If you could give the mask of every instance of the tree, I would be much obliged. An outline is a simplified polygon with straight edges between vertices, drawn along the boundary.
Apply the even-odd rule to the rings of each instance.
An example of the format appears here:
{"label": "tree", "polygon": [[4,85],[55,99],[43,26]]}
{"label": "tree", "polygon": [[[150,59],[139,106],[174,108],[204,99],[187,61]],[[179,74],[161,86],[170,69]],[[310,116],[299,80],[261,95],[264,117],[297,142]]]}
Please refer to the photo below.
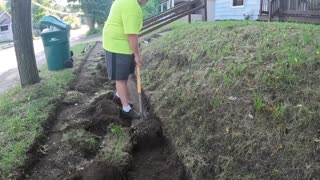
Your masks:
{"label": "tree", "polygon": [[0,2],[0,11],[6,11],[6,4],[4,2]]}
{"label": "tree", "polygon": [[6,4],[6,10],[10,15],[11,13],[11,0],[8,0]]}
{"label": "tree", "polygon": [[[43,17],[47,14],[46,10],[44,10],[44,9],[34,5],[32,5],[32,19],[33,23],[38,23],[42,18]],[[40,4],[45,6],[49,6],[49,0],[36,0],[34,1]]]}
{"label": "tree", "polygon": [[22,87],[33,84],[38,83],[40,80],[36,63],[34,51],[32,31],[31,14],[31,0],[12,0],[11,4],[12,14],[12,24],[14,44],[20,77],[21,85]]}
{"label": "tree", "polygon": [[98,25],[103,25],[106,20],[110,10],[112,4],[112,0],[68,0],[68,2],[74,2],[78,1],[82,10],[87,18],[89,27],[90,27],[90,31],[94,31],[95,30],[95,26],[96,22]]}
{"label": "tree", "polygon": [[142,8],[145,19],[146,18],[150,17],[157,14],[160,10],[160,6],[161,0],[149,0],[147,4],[145,4]]}

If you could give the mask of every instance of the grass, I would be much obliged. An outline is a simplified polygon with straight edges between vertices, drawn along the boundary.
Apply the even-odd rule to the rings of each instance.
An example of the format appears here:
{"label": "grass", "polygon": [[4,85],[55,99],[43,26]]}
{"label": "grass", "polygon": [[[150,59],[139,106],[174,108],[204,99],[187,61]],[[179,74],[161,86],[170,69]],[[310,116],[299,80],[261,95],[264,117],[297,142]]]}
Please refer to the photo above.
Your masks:
{"label": "grass", "polygon": [[[23,88],[23,89],[17,86],[5,93],[0,95],[0,154],[0,179],[6,179],[15,169],[23,164],[26,158],[26,153],[34,142],[36,138],[43,134],[43,129],[41,125],[47,120],[49,116],[55,109],[56,103],[65,92],[68,87],[68,84],[75,76],[72,70],[69,69],[61,71],[53,72],[47,70],[47,65],[43,65],[40,69],[41,82],[37,84]],[[79,55],[77,49],[81,49],[84,45],[80,45],[71,48],[76,50],[75,56]],[[79,63],[81,62],[77,61],[75,62]]]}
{"label": "grass", "polygon": [[45,66],[41,68],[40,75],[42,79],[41,83],[22,89],[17,87],[0,96],[0,134],[1,132],[0,141],[0,177],[5,177],[18,166],[22,165],[26,157],[26,153],[37,137],[43,133],[41,123],[45,122],[49,115],[55,108],[55,102],[64,92],[68,83],[74,76],[71,70],[67,70],[56,72],[48,72]]}
{"label": "grass", "polygon": [[100,158],[106,160],[109,162],[113,165],[117,166],[122,165],[127,165],[129,159],[130,143],[131,145],[130,140],[129,130],[119,126],[115,125],[113,125],[110,130],[110,132],[106,135],[106,139],[105,140],[102,144],[103,144],[100,152],[99,153],[99,157],[102,157]]}
{"label": "grass", "polygon": [[273,23],[245,21],[220,21],[222,22],[181,24],[173,28],[172,32],[156,42],[152,43],[143,50],[144,68],[142,75],[146,93],[150,93],[151,102],[157,114],[162,118],[163,124],[176,146],[177,150],[188,170],[195,179],[311,179],[320,177],[320,163],[314,157],[318,156],[319,143],[314,143],[312,139],[319,139],[318,131],[320,127],[320,45],[319,26],[293,23]]}
{"label": "grass", "polygon": [[75,57],[81,56],[83,53],[82,53],[87,46],[90,45],[92,47],[95,43],[96,42],[92,42],[88,43],[84,43],[78,44],[74,46],[71,47],[71,51],[73,51]]}
{"label": "grass", "polygon": [[0,42],[0,46],[3,45],[10,43],[11,42]]}
{"label": "grass", "polygon": [[255,99],[255,109],[257,112],[261,112],[263,109],[263,101],[261,96],[257,96]]}
{"label": "grass", "polygon": [[68,142],[73,148],[78,149],[83,152],[86,153],[94,153],[98,148],[98,143],[97,139],[94,134],[92,134],[88,132],[83,129],[74,129],[70,131],[69,131],[63,135],[63,140]]}
{"label": "grass", "polygon": [[103,31],[104,26],[98,26],[97,28],[91,31],[90,29],[87,33],[87,36],[101,36]]}

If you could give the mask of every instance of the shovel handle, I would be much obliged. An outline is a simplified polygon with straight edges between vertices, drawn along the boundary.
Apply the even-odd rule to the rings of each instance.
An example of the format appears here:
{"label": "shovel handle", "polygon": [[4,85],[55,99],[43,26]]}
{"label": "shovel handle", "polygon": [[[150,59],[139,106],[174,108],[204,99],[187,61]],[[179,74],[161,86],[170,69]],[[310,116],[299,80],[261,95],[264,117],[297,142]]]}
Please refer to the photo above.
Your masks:
{"label": "shovel handle", "polygon": [[138,94],[141,94],[141,81],[140,68],[138,65],[136,69],[137,84],[137,88]]}

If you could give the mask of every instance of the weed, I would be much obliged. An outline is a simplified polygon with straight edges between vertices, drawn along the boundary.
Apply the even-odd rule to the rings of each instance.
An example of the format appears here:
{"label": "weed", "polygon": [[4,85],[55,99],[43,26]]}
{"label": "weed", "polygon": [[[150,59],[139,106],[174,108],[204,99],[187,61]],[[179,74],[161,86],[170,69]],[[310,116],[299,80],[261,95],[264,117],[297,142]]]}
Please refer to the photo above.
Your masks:
{"label": "weed", "polygon": [[264,105],[263,100],[261,96],[256,96],[254,105],[256,112],[261,112],[263,109]]}
{"label": "weed", "polygon": [[113,134],[119,136],[123,134],[123,129],[119,126],[112,126],[111,131]]}

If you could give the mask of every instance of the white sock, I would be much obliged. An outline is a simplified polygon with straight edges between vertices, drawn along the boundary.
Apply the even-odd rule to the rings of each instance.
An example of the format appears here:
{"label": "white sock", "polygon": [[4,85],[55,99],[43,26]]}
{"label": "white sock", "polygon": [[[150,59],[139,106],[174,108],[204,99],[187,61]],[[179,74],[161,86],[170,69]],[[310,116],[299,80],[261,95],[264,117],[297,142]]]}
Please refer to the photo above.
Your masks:
{"label": "white sock", "polygon": [[126,105],[128,106],[123,106],[123,111],[125,112],[129,112],[131,109],[130,105]]}
{"label": "white sock", "polygon": [[119,95],[116,91],[116,95],[119,99],[121,97]]}

